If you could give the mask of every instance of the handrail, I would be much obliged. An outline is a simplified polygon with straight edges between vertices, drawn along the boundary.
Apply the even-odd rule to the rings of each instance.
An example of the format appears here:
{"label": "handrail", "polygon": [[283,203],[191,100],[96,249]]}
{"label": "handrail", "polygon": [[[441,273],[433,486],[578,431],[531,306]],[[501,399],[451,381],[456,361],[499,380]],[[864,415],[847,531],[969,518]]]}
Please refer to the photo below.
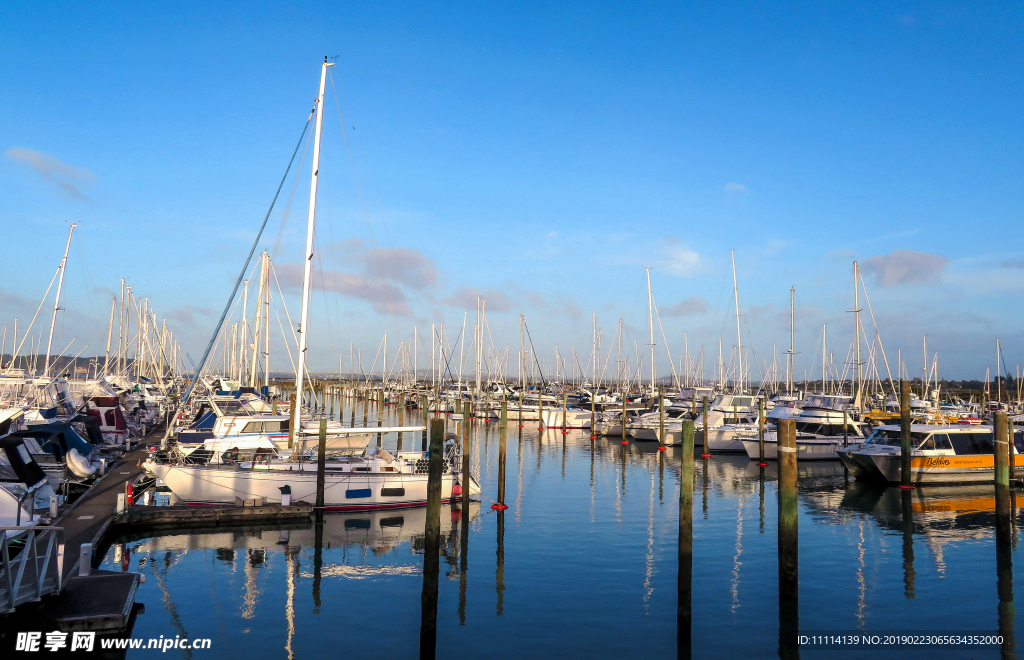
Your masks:
{"label": "handrail", "polygon": [[0,527],[0,613],[11,612],[22,603],[40,600],[43,596],[59,592],[62,587],[62,574],[64,555],[64,529],[59,527],[19,526],[15,527]]}

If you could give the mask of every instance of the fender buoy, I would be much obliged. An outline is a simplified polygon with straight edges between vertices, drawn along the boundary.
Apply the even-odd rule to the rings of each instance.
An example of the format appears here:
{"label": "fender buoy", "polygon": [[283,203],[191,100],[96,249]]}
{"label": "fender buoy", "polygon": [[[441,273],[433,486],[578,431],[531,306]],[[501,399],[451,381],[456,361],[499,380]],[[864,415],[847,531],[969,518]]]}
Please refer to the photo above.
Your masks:
{"label": "fender buoy", "polygon": [[462,495],[462,488],[460,484],[457,483],[453,485],[452,491],[453,495]]}
{"label": "fender buoy", "polygon": [[87,478],[92,476],[98,471],[98,465],[93,465],[87,458],[83,456],[75,449],[71,447],[66,456],[67,465],[71,472],[77,476],[83,478]]}

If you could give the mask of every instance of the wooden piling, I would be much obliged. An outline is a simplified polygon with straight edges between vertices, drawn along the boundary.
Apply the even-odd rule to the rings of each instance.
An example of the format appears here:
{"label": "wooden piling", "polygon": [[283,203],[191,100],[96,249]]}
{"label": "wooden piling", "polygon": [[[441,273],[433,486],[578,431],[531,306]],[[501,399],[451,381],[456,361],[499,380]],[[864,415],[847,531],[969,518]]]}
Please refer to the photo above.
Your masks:
{"label": "wooden piling", "polygon": [[659,422],[659,432],[658,434],[659,450],[664,451],[666,450],[665,441],[665,425],[663,399],[663,388],[659,385],[658,390]]}
{"label": "wooden piling", "polygon": [[702,443],[703,449],[702,458],[709,458],[711,457],[708,438],[708,414],[709,410],[708,405],[708,400],[707,396],[703,396],[703,403],[702,415],[703,425],[703,434]]}
{"label": "wooden piling", "polygon": [[424,533],[424,553],[423,586],[421,592],[420,658],[433,659],[436,655],[438,589],[440,560],[440,519],[444,424],[443,420],[432,420],[430,427],[430,444],[428,468],[427,509]]}
{"label": "wooden piling", "polygon": [[760,399],[758,401],[758,432],[759,454],[758,466],[763,467],[767,466],[765,459],[764,441],[765,429],[765,410],[764,401]]}
{"label": "wooden piling", "polygon": [[296,423],[296,405],[297,401],[295,392],[293,391],[290,396],[290,408],[289,436],[288,445],[289,449],[293,449],[295,445],[295,437],[296,431],[295,427]]}
{"label": "wooden piling", "polygon": [[428,439],[427,430],[430,426],[429,411],[428,399],[426,393],[421,396],[421,413],[422,411],[424,429],[421,433],[421,451],[427,451],[427,447]]}
{"label": "wooden piling", "polygon": [[326,419],[321,419],[319,427],[318,459],[317,472],[316,503],[315,505],[316,509],[322,511],[325,507],[325,471],[326,449],[326,431],[327,423]]}
{"label": "wooden piling", "polygon": [[996,412],[993,417],[994,449],[994,477],[996,485],[1009,487],[1009,462],[1010,458],[1008,424],[1008,415],[1004,412]]}
{"label": "wooden piling", "polygon": [[901,436],[901,475],[900,488],[907,489],[913,489],[913,484],[911,461],[912,456],[911,439],[910,389],[910,382],[901,379],[900,384],[900,414]]}
{"label": "wooden piling", "polygon": [[779,419],[777,427],[777,441],[779,474],[778,515],[779,635],[779,657],[784,658],[799,658],[798,634],[799,623],[798,534],[798,505],[796,440],[795,419]]}
{"label": "wooden piling", "polygon": [[464,419],[464,440],[462,450],[462,470],[461,475],[462,495],[461,499],[463,512],[468,517],[469,513],[470,495],[470,459],[471,437],[471,423],[467,415]]}
{"label": "wooden piling", "polygon": [[626,432],[626,401],[627,399],[625,391],[623,391],[621,397],[622,395],[621,420],[621,434],[622,438],[621,441],[622,445],[627,445]]}
{"label": "wooden piling", "polygon": [[503,429],[507,427],[507,401],[503,398],[501,402],[500,415],[500,427]]}
{"label": "wooden piling", "polygon": [[[404,426],[405,420],[405,410],[404,401],[398,405],[398,426]],[[397,446],[396,451],[402,451],[403,443],[403,434],[400,430],[397,434]]]}
{"label": "wooden piling", "polygon": [[[497,501],[491,508],[502,512],[508,508],[505,502],[506,457],[506,443],[507,429],[504,424],[499,427],[499,449],[498,470]],[[504,411],[504,402],[503,404],[503,413]]]}
{"label": "wooden piling", "polygon": [[694,443],[695,429],[693,420],[684,420],[682,424],[681,439],[682,458],[680,472],[679,517],[678,567],[677,589],[678,593],[677,610],[677,655],[681,658],[691,658],[692,612],[693,499],[694,465]]}

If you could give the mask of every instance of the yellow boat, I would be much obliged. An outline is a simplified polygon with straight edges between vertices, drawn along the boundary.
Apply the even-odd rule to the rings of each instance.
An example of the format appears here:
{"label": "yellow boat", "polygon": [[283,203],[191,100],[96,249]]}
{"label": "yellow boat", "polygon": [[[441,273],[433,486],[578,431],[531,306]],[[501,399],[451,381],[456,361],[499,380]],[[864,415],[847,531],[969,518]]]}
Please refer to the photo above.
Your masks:
{"label": "yellow boat", "polygon": [[[912,484],[992,482],[994,478],[993,434],[991,426],[960,425],[956,426],[915,424],[911,428],[912,456],[911,460]],[[898,425],[879,426],[864,443],[838,451],[839,457],[857,478],[873,478],[895,483],[901,482],[901,431]],[[1024,456],[1019,453],[1022,437],[1019,431],[1015,436],[1013,455],[1015,469],[1024,470]]]}

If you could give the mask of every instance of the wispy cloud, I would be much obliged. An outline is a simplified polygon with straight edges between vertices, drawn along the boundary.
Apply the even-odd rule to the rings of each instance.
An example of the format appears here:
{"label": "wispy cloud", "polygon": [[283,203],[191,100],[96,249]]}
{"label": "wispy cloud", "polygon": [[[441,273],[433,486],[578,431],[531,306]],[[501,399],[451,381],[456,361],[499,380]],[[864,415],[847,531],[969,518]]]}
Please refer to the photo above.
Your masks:
{"label": "wispy cloud", "polygon": [[57,186],[68,196],[79,201],[92,201],[81,191],[80,186],[94,183],[96,176],[87,169],[74,167],[49,154],[22,147],[12,147],[4,153],[8,160],[30,167],[46,182]]}
{"label": "wispy cloud", "polygon": [[1020,259],[1014,258],[1001,263],[1001,268],[1020,269],[1024,269],[1024,259]]}
{"label": "wispy cloud", "polygon": [[724,190],[728,192],[747,192],[748,188],[744,185],[736,182],[730,182],[724,185]]}
{"label": "wispy cloud", "polygon": [[481,290],[470,287],[461,289],[442,301],[450,306],[462,309],[475,309],[478,295],[486,300],[486,311],[505,312],[511,309],[511,301],[500,291],[495,289]]}
{"label": "wispy cloud", "polygon": [[701,296],[692,296],[681,301],[671,306],[659,308],[660,315],[674,317],[684,317],[706,313],[707,309],[707,301]]}
{"label": "wispy cloud", "polygon": [[194,325],[196,315],[208,316],[213,314],[214,310],[210,308],[190,305],[185,305],[171,310],[165,315],[167,319],[176,323],[182,326],[190,327]]}
{"label": "wispy cloud", "polygon": [[910,250],[895,250],[889,254],[873,256],[866,259],[861,264],[864,271],[874,278],[878,285],[885,288],[901,285],[924,284],[937,282],[949,261],[948,257]]}
{"label": "wispy cloud", "polygon": [[420,290],[438,285],[438,270],[434,260],[423,255],[420,251],[405,248],[379,249],[369,250],[363,257],[366,274],[371,277],[392,280],[413,289]]}
{"label": "wispy cloud", "polygon": [[659,265],[670,274],[682,277],[692,277],[698,273],[702,265],[699,253],[691,249],[681,242],[675,236],[668,236],[665,241],[662,251],[663,257]]}
{"label": "wispy cloud", "polygon": [[[404,292],[401,288],[383,279],[371,279],[360,273],[324,269],[315,271],[312,279],[314,288],[322,288],[327,291],[332,291],[342,295],[370,302],[375,310],[380,313],[391,313],[401,316],[412,316],[412,312]],[[302,266],[294,263],[277,265],[276,270],[283,285],[293,289],[302,287]]]}

